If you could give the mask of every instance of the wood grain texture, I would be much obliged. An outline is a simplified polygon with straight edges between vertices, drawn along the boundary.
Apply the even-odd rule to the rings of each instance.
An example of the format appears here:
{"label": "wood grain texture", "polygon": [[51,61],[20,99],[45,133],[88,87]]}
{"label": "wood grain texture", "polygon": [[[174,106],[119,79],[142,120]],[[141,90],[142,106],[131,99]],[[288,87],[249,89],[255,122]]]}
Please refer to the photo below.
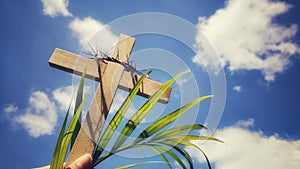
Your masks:
{"label": "wood grain texture", "polygon": [[[71,73],[81,76],[82,73],[87,66],[86,77],[99,82],[100,80],[97,64],[94,60],[86,58],[64,50],[56,48],[49,60],[49,65],[55,68]],[[145,97],[149,97],[155,93],[162,85],[162,84],[154,81],[150,79],[145,78],[142,85],[139,90],[138,95]],[[139,76],[132,77],[132,73],[124,70],[121,80],[118,87],[126,91],[129,91],[134,87],[135,81],[141,77]],[[166,104],[169,100],[172,88],[170,87],[160,99],[159,102]],[[100,66],[104,71],[107,63],[101,61]]]}
{"label": "wood grain texture", "polygon": [[102,77],[102,83],[99,84],[94,97],[90,106],[84,122],[82,125],[67,161],[67,166],[73,162],[80,157],[88,153],[92,154],[103,127],[104,124],[112,103],[115,94],[118,87],[119,80],[120,80],[124,70],[124,67],[116,63],[109,62]]}
{"label": "wood grain texture", "polygon": [[[88,153],[92,155],[97,142],[102,130],[104,124],[112,103],[120,81],[122,77],[125,68],[121,64],[112,62],[108,62],[107,65],[102,67],[100,62],[98,66],[96,63],[97,69],[96,73],[98,73],[100,82],[97,88],[97,90],[86,116],[85,120],[81,127],[67,161],[66,167],[75,161],[80,157]],[[125,35],[121,35],[117,45],[115,51],[117,50],[118,54],[117,56],[126,61],[132,49],[136,38],[132,38]],[[69,64],[70,60],[66,59],[64,62],[65,64]],[[81,69],[84,64],[80,63]],[[89,73],[94,73],[90,72],[86,71]],[[119,55],[122,54],[123,56]]]}
{"label": "wood grain texture", "polygon": [[114,58],[118,59],[119,61],[128,63],[128,58],[129,58],[135,42],[135,38],[132,38],[128,36],[127,35],[121,34],[119,38],[118,44],[112,56]]}

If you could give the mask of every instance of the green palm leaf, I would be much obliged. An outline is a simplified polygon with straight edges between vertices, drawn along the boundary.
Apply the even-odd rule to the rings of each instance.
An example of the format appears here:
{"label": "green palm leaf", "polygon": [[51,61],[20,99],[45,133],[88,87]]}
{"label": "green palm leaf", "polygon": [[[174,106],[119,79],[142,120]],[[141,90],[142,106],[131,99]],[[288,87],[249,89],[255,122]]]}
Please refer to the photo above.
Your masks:
{"label": "green palm leaf", "polygon": [[136,143],[141,141],[145,138],[147,138],[151,136],[169,124],[173,122],[181,116],[188,110],[198,103],[208,98],[210,98],[213,96],[211,95],[207,95],[209,96],[204,96],[196,99],[187,104],[171,113],[163,117],[152,124],[143,131],[134,142]]}
{"label": "green palm leaf", "polygon": [[171,136],[162,138],[159,140],[153,141],[156,142],[167,140],[173,140],[177,141],[186,140],[199,140],[197,141],[204,140],[208,140],[215,141],[219,142],[224,143],[224,142],[220,140],[213,137],[207,136],[191,135],[174,135],[176,136]]}
{"label": "green palm leaf", "polygon": [[57,140],[56,145],[53,156],[52,161],[50,167],[50,169],[62,168],[63,167],[63,163],[59,163],[60,156],[61,152],[60,150],[61,150],[62,143],[64,136],[66,126],[69,112],[70,110],[71,102],[70,102],[66,115],[64,119],[64,121],[62,127],[60,131],[59,136]]}
{"label": "green palm leaf", "polygon": [[[76,99],[75,104],[74,113],[75,115],[76,111],[79,107],[82,102],[83,96],[84,79],[86,74],[86,70],[88,69],[85,68],[81,77],[79,86],[78,86]],[[76,126],[72,135],[71,141],[70,150],[72,149],[73,145],[78,134],[81,127],[81,123],[80,122],[82,111],[79,114],[79,119],[76,124]]]}
{"label": "green palm leaf", "polygon": [[190,142],[181,141],[180,144],[187,146],[189,146],[193,147],[197,149],[202,153],[205,158],[207,162],[208,168],[211,169],[212,169],[210,162],[207,156],[202,149],[197,146],[194,144]]}
{"label": "green palm leaf", "polygon": [[169,161],[168,160],[161,150],[158,148],[157,147],[157,146],[144,145],[145,147],[152,150],[161,156],[171,169],[172,169],[172,168]]}
{"label": "green palm leaf", "polygon": [[164,139],[166,140],[157,140],[152,143],[157,144],[167,145],[174,148],[176,150],[186,158],[190,165],[192,164],[190,158],[189,154],[181,147],[178,145],[180,144],[182,145],[194,147],[201,151],[201,152],[204,156],[207,162],[208,166],[209,169],[211,169],[211,166],[209,161],[208,158],[204,152],[204,151],[194,144],[186,141],[184,140],[210,140],[219,142],[223,143],[224,142],[220,140],[213,137],[206,136],[190,135],[185,135],[181,136],[172,136],[169,138]]}
{"label": "green palm leaf", "polygon": [[112,152],[116,151],[116,149],[120,147],[126,140],[136,128],[140,123],[140,121],[144,118],[154,105],[161,97],[165,92],[171,85],[175,80],[184,74],[188,72],[188,71],[179,74],[172,79],[165,83],[149,100],[136,112],[126,124],[114,145],[112,149]]}
{"label": "green palm leaf", "polygon": [[[71,101],[70,103],[61,129],[59,135],[54,152],[53,159],[50,166],[50,169],[62,168],[67,152],[68,147],[71,141],[71,145],[74,143],[70,140],[73,138],[73,132],[79,133],[78,132],[80,128],[80,124],[78,121],[80,114],[81,116],[82,109],[84,102],[78,97],[81,96],[82,98],[83,88],[83,83],[85,76],[86,72],[86,68],[81,77],[80,84],[78,88],[76,102],[76,112],[74,112],[74,115],[67,129],[66,134],[65,133],[66,126],[71,104]],[[79,129],[76,128],[79,123]],[[78,117],[77,119],[75,118]]]}
{"label": "green palm leaf", "polygon": [[207,129],[206,127],[200,124],[185,124],[183,125],[177,126],[166,130],[161,132],[157,134],[151,138],[150,142],[153,141],[158,140],[164,138],[169,138],[167,137],[172,136],[187,132],[188,132],[195,130],[202,129],[202,128]]}
{"label": "green palm leaf", "polygon": [[155,147],[155,146],[161,149],[171,156],[171,157],[177,161],[180,166],[184,169],[186,169],[186,167],[184,163],[182,161],[173,151],[168,148],[161,145],[149,144],[151,146]]}
{"label": "green palm leaf", "polygon": [[[181,147],[176,144],[175,144],[168,142],[162,142],[161,144],[168,146],[173,148],[178,152],[186,159],[189,164],[190,168],[192,169],[194,168],[193,165],[192,159],[186,150],[185,150]],[[184,164],[176,154],[167,148],[163,146],[160,146],[160,148],[161,148],[169,154],[169,153],[173,155],[170,155],[180,164],[182,168],[186,169],[185,165]]]}
{"label": "green palm leaf", "polygon": [[[128,144],[124,144],[128,138],[161,97],[177,78],[188,72],[180,73],[172,79],[167,82],[145,103],[137,111],[126,124],[119,135],[111,151],[102,154],[105,148],[111,140],[114,133],[120,124],[125,114],[137,93],[141,85],[143,80],[150,72],[148,72],[142,76],[129,94],[104,131],[100,138],[96,149],[93,156],[93,166],[95,166],[112,155],[133,148],[140,148],[144,147],[157,153],[164,160],[159,163],[166,163],[170,169],[172,167],[168,158],[172,158],[184,169],[188,168],[187,167],[181,158],[184,157],[184,158],[188,164],[189,168],[193,169],[193,162],[191,157],[187,151],[182,146],[189,146],[194,147],[201,151],[207,162],[209,169],[211,169],[210,163],[206,155],[199,147],[192,143],[187,142],[191,140],[207,140],[223,142],[213,137],[195,135],[188,133],[195,130],[207,129],[206,127],[200,124],[185,124],[161,131],[169,124],[174,122],[194,106],[205,99],[213,97],[210,95],[201,97],[196,99],[156,121],[142,131],[134,141]],[[67,112],[55,149],[51,165],[51,169],[58,168],[62,168],[69,146],[72,146],[80,127],[79,121],[83,106],[86,100],[86,97],[82,100],[85,71],[84,71],[78,88],[74,115],[66,131],[66,125],[70,107]],[[154,161],[145,162],[127,165],[119,168],[120,169],[130,168],[144,164],[158,163]]]}
{"label": "green palm leaf", "polygon": [[68,127],[62,142],[61,149],[60,151],[61,155],[59,159],[59,164],[63,164],[64,161],[67,153],[68,148],[70,144],[73,132],[79,119],[79,116],[82,110],[82,109],[87,97],[85,97],[83,101],[78,108],[71,121]]}
{"label": "green palm leaf", "polygon": [[151,71],[149,71],[143,75],[138,81],[137,83],[131,91],[126,99],[121,106],[112,119],[109,123],[108,127],[105,130],[103,134],[100,138],[97,148],[93,156],[94,159],[97,159],[101,154],[104,148],[106,147],[114,133],[116,129],[119,125],[124,115],[128,109],[130,105],[137,93],[145,77],[151,73]]}
{"label": "green palm leaf", "polygon": [[174,146],[174,149],[178,151],[188,162],[190,166],[191,169],[195,168],[193,166],[193,164],[192,159],[187,151],[182,148],[183,147],[178,146]]}

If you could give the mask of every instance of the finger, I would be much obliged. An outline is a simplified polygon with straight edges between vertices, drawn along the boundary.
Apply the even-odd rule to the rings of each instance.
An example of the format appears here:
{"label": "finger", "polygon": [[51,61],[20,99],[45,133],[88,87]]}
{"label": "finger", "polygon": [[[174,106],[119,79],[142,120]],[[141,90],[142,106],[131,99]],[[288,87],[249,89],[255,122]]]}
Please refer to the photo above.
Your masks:
{"label": "finger", "polygon": [[65,169],[91,169],[92,165],[92,158],[90,154],[86,154],[84,155],[78,159]]}

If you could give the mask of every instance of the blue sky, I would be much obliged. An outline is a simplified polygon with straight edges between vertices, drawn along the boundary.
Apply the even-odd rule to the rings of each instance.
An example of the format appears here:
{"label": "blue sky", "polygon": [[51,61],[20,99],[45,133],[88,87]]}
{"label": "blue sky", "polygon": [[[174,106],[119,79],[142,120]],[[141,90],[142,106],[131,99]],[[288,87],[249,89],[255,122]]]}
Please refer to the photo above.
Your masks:
{"label": "blue sky", "polygon": [[[133,36],[137,39],[131,58],[135,61],[137,68],[151,68],[155,70],[151,78],[162,82],[173,75],[188,68],[193,72],[181,78],[174,87],[170,103],[165,106],[157,106],[158,114],[147,117],[148,123],[160,115],[162,110],[168,111],[177,108],[182,102],[186,102],[200,95],[215,94],[215,99],[211,102],[207,101],[200,105],[200,115],[192,113],[179,122],[194,122],[206,124],[211,129],[210,134],[224,141],[226,144],[210,143],[198,143],[205,151],[216,169],[261,168],[288,168],[295,169],[300,167],[300,125],[299,121],[300,65],[300,35],[299,31],[300,17],[300,2],[295,0],[275,1],[268,0],[188,1],[151,1],[147,2],[135,1],[113,1],[109,2],[97,1],[82,2],[78,0],[56,0],[52,1],[42,0],[28,1],[2,0],[0,13],[1,21],[0,59],[2,80],[0,101],[1,111],[0,130],[2,134],[0,151],[1,155],[0,164],[7,169],[38,167],[50,163],[57,135],[72,94],[74,76],[50,67],[47,62],[55,48],[60,48],[79,54],[82,49],[87,50],[84,46],[88,42],[104,51],[110,51],[120,33],[126,33]],[[108,160],[98,168],[112,168],[135,161],[145,161],[141,154],[133,153],[141,159],[128,158],[133,152],[127,152]],[[206,168],[202,156],[195,149],[188,149],[192,155],[196,168]],[[125,97],[121,90],[116,97],[115,106]],[[165,168],[166,164],[153,164],[147,167]],[[153,157],[154,161],[161,159]],[[133,106],[131,110],[137,109]]]}

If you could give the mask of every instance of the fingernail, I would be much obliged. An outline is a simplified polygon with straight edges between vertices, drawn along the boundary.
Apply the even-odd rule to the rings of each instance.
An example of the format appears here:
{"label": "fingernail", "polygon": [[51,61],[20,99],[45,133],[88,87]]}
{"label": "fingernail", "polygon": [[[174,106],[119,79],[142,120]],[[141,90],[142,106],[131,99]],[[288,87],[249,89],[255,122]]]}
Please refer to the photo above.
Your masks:
{"label": "fingernail", "polygon": [[79,158],[73,163],[69,166],[64,169],[71,169],[75,166],[72,165],[76,164],[76,166],[80,166],[84,168],[90,168],[90,165],[92,164],[90,164],[92,160],[92,158],[90,154],[86,154],[84,155]]}
{"label": "fingernail", "polygon": [[75,161],[80,162],[86,161],[86,160],[91,158],[91,155],[90,154],[86,154],[80,157],[80,158]]}

